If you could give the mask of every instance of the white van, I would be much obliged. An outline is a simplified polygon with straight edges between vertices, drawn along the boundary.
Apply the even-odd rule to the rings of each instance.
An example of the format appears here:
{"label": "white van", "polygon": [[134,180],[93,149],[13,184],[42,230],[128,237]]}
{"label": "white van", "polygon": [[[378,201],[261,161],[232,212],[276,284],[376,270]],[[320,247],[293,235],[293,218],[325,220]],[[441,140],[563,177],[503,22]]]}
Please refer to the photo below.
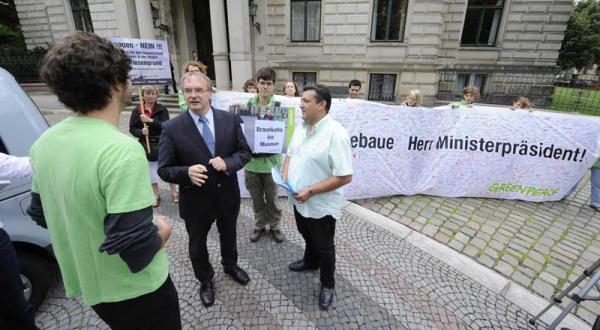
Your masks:
{"label": "white van", "polygon": [[[57,269],[51,248],[49,235],[47,230],[39,226],[27,215],[26,211],[30,204],[31,196],[30,190],[31,186],[31,179],[16,179],[0,189],[0,220],[14,245],[20,261],[21,277],[24,285],[25,295],[30,301],[36,310],[45,298],[52,279]],[[17,156],[27,156],[30,148],[34,142],[49,126],[37,107],[29,97],[22,89],[10,73],[0,67],[0,152]]]}

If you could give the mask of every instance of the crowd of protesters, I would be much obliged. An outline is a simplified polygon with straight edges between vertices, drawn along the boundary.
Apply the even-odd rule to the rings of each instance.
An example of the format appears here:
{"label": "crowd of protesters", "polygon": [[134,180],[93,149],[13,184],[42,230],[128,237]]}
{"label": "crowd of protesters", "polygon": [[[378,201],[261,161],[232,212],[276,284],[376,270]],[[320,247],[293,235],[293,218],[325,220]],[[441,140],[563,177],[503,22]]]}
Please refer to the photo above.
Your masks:
{"label": "crowd of protesters", "polygon": [[[251,195],[255,224],[248,240],[256,243],[268,229],[274,242],[281,243],[285,238],[280,225],[282,209],[271,170],[276,168],[282,178],[298,189],[288,196],[293,208],[297,228],[305,242],[304,256],[288,265],[290,272],[320,270],[319,308],[327,311],[333,302],[335,283],[335,226],[341,215],[342,187],[352,181],[352,155],[348,132],[329,115],[332,99],[329,89],[324,85],[305,86],[301,92],[294,81],[284,81],[281,95],[299,98],[303,121],[296,127],[285,155],[252,153],[241,128],[241,118],[233,113],[212,108],[211,101],[214,90],[205,65],[196,58],[182,66],[181,86],[177,91],[181,113],[171,121],[167,109],[158,102],[159,90],[151,85],[140,88],[140,104],[132,110],[129,128],[136,141],[116,130],[120,112],[131,102],[130,59],[109,41],[92,33],[82,32],[69,37],[49,50],[42,63],[41,78],[75,115],[47,130],[31,148],[31,163],[22,160],[33,173],[32,201],[27,213],[41,226],[48,228],[68,298],[78,295],[112,328],[181,329],[177,291],[169,275],[169,259],[163,247],[171,234],[171,226],[165,218],[154,214],[152,208],[160,205],[158,178],[170,183],[172,202],[177,203],[189,237],[189,254],[196,278],[200,283],[199,297],[205,307],[215,303],[214,270],[209,261],[206,236],[215,221],[219,230],[223,272],[243,286],[250,282],[250,277],[238,264],[236,224],[241,202],[236,172],[244,168],[246,188]],[[16,276],[18,267],[10,249],[2,274],[1,291],[11,293],[14,308],[2,310],[9,326],[35,330],[31,306],[23,299]],[[244,91],[252,94],[247,105],[266,110],[262,119],[269,119],[278,104],[274,97],[277,79],[275,70],[265,66],[244,84]],[[450,104],[450,108],[472,108],[481,92],[473,85],[462,89],[462,100]],[[592,168],[591,207],[600,208],[600,160]],[[401,105],[405,107],[422,107],[424,97],[418,89],[409,91]],[[353,80],[348,83],[347,96],[351,99],[360,98],[361,81]],[[517,97],[510,108],[531,111],[534,106],[526,97]],[[0,166],[16,167],[9,157],[1,157]],[[0,224],[0,245],[10,244]]]}

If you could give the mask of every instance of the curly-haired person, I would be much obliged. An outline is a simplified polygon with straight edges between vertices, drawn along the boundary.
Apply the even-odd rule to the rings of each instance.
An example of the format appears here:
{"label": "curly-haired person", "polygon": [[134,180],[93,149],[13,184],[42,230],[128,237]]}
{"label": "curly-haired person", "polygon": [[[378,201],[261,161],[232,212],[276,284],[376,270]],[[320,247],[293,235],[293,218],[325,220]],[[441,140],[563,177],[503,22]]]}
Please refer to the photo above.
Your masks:
{"label": "curly-haired person", "polygon": [[169,275],[169,262],[163,246],[171,235],[171,226],[163,217],[153,217],[152,206],[155,202],[144,150],[138,142],[118,130],[120,113],[131,100],[131,86],[128,76],[131,61],[124,52],[109,41],[92,33],[80,32],[69,37],[49,50],[42,63],[41,78],[67,107],[75,114],[47,130],[32,147],[30,153],[34,175],[32,183],[32,203],[28,212],[37,223],[49,230],[54,252],[58,260],[67,296],[81,295],[84,301],[113,329],[141,328],[146,329],[177,329],[181,327],[177,292]]}

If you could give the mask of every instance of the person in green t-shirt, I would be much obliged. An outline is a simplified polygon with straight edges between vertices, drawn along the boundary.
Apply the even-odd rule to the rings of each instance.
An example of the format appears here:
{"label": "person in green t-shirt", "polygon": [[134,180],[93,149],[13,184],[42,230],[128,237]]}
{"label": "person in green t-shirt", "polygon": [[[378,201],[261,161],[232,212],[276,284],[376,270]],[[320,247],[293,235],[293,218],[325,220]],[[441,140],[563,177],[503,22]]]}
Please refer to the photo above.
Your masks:
{"label": "person in green t-shirt", "polygon": [[119,131],[118,126],[121,111],[131,102],[131,84],[127,77],[132,64],[127,55],[108,40],[87,32],[78,32],[51,48],[44,58],[40,72],[41,78],[67,107],[71,109],[75,114],[47,130],[32,146],[30,153],[34,176],[32,182],[32,201],[28,212],[39,225],[48,228],[54,253],[59,265],[67,296],[81,295],[85,304],[90,306],[111,328],[180,329],[181,325],[177,292],[169,275],[169,264],[163,245],[171,235],[171,225],[162,217],[154,217],[152,209],[154,199],[144,150],[137,141]]}
{"label": "person in green t-shirt", "polygon": [[[271,175],[271,169],[273,166],[280,167],[281,163],[281,154],[260,154],[254,153],[250,161],[245,168],[245,185],[251,196],[253,204],[255,223],[255,227],[250,235],[250,240],[254,242],[258,241],[268,225],[273,238],[276,242],[280,243],[284,240],[284,236],[279,225],[281,218],[281,208],[278,204],[277,195],[278,189]],[[266,109],[272,109],[278,105],[274,101],[273,93],[275,88],[276,74],[275,70],[269,67],[265,67],[258,70],[256,74],[256,79],[259,93],[248,101],[248,105],[259,108],[257,109],[265,108],[263,115],[266,114]]]}
{"label": "person in green t-shirt", "polygon": [[452,109],[456,109],[462,106],[466,106],[468,108],[472,108],[474,104],[474,101],[480,96],[480,92],[478,88],[474,86],[468,86],[464,88],[463,87],[462,94],[463,100],[451,103],[450,105]]}

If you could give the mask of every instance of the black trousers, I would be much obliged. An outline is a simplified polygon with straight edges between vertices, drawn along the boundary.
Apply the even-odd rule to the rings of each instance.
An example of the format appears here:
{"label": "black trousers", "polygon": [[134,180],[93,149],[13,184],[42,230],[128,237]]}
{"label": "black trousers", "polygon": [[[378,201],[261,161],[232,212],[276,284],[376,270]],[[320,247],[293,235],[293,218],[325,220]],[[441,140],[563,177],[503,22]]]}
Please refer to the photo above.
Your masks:
{"label": "black trousers", "polygon": [[30,329],[38,329],[35,325],[34,316],[35,316],[33,308],[29,302],[25,300],[22,283],[20,277],[20,269],[15,249],[6,231],[0,228],[0,329],[9,329],[13,330]]}
{"label": "black trousers", "polygon": [[335,270],[335,245],[334,240],[336,219],[331,216],[327,216],[317,219],[303,217],[294,206],[294,211],[296,223],[298,230],[304,239],[306,244],[304,255],[304,262],[311,267],[318,267],[320,270],[320,280],[323,287],[334,288],[335,284],[334,274]]}
{"label": "black trousers", "polygon": [[237,235],[236,231],[237,219],[239,212],[239,203],[236,208],[227,210],[219,209],[210,210],[202,217],[194,219],[184,219],[189,237],[189,253],[195,275],[200,282],[210,281],[214,276],[214,270],[209,260],[209,255],[207,247],[207,237],[212,225],[216,221],[220,242],[220,248],[222,260],[221,262],[224,268],[231,268],[236,266],[238,258],[237,245]]}
{"label": "black trousers", "polygon": [[92,306],[92,308],[104,322],[108,324],[111,329],[116,330],[121,329],[125,330],[134,329],[160,329],[177,330],[181,329],[181,325],[178,295],[170,276],[166,280],[163,285],[153,292],[131,299],[118,302],[106,303],[102,303]]}

